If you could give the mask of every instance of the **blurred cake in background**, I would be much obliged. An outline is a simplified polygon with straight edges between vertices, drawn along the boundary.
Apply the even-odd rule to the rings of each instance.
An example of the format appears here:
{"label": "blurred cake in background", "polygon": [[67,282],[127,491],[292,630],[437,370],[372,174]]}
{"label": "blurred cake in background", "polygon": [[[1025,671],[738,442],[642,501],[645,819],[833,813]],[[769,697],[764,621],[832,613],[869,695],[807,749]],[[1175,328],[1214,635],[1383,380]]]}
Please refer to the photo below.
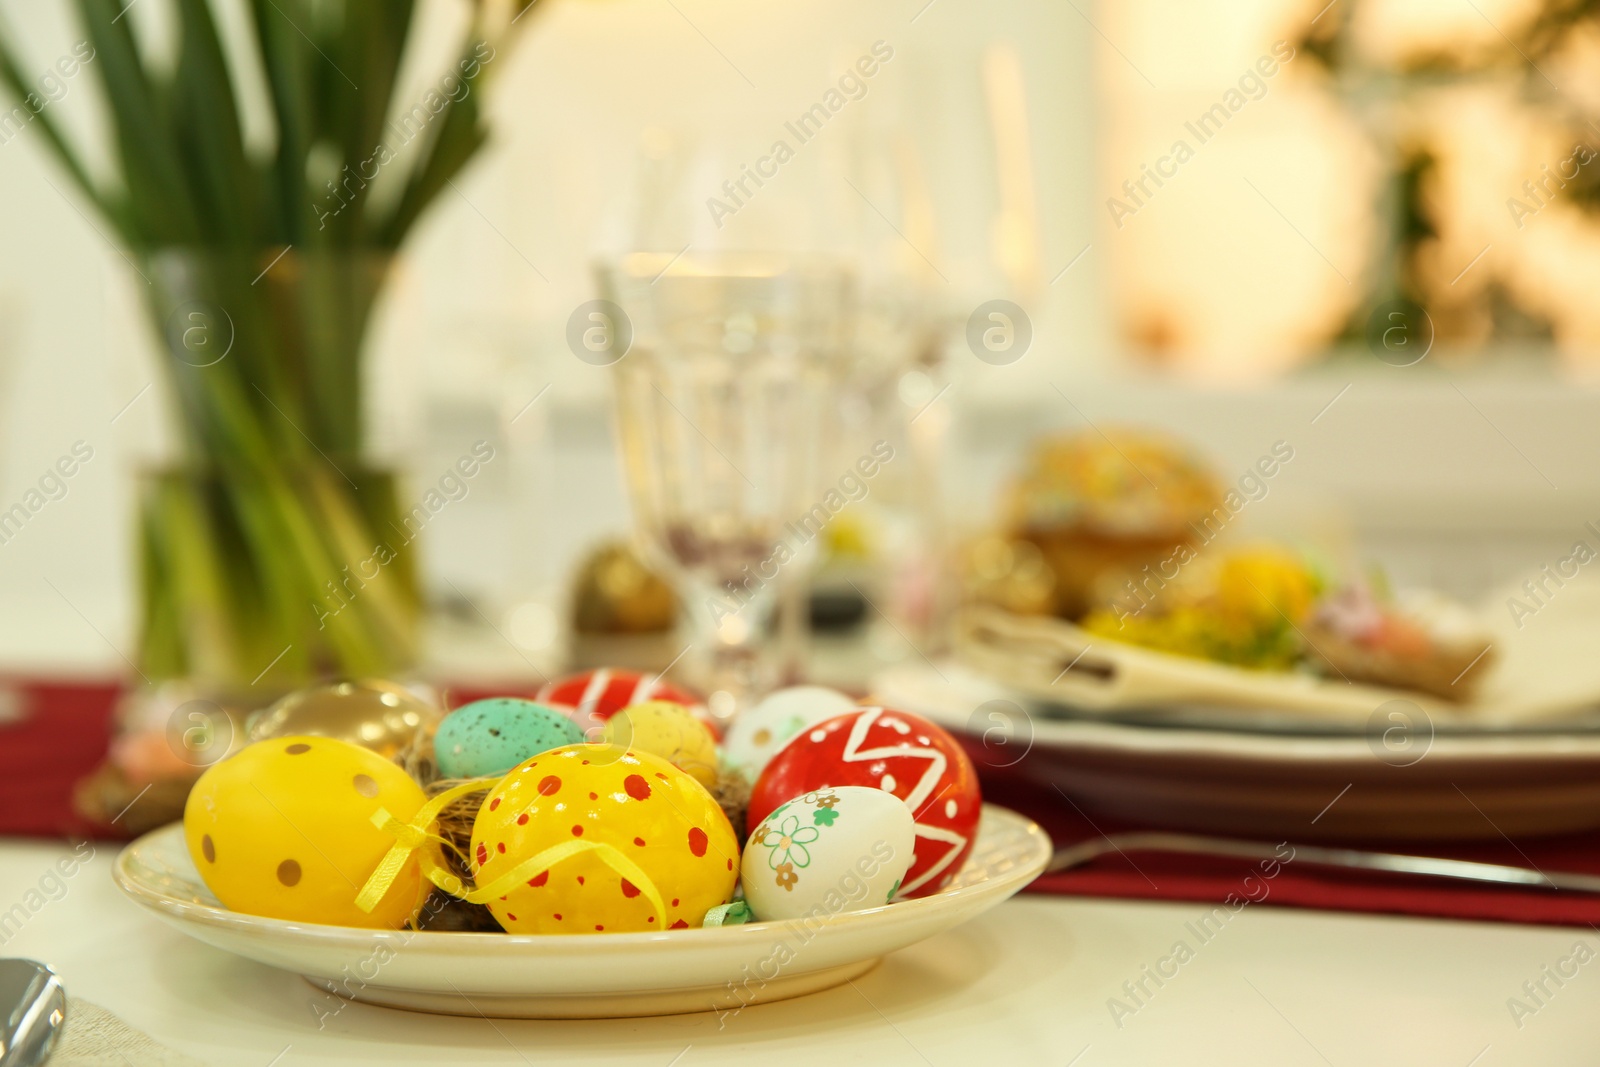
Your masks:
{"label": "blurred cake in background", "polygon": [[1179,547],[1195,545],[1201,523],[1222,506],[1223,490],[1210,469],[1187,447],[1150,431],[1113,428],[1103,432],[1091,430],[1047,438],[1036,444],[1021,474],[1007,494],[1004,523],[1010,538],[1036,545],[1055,580],[1049,608],[1058,616],[1074,620],[1116,596],[1119,589],[1146,568],[1170,559]]}
{"label": "blurred cake in background", "polygon": [[1056,580],[1053,571],[1036,544],[996,534],[985,534],[962,546],[958,556],[958,571],[962,585],[961,593],[963,602],[988,604],[1019,615],[1048,615],[1054,613]]}

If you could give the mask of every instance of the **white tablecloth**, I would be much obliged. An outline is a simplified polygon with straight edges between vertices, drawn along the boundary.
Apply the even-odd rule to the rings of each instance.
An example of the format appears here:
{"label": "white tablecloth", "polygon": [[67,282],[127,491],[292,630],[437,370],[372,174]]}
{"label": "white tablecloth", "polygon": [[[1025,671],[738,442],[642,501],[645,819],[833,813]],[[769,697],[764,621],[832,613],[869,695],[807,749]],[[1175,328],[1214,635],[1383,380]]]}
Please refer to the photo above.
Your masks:
{"label": "white tablecloth", "polygon": [[[1196,945],[1184,928],[1202,907],[1023,896],[953,932],[888,957],[881,966],[851,986],[722,1018],[712,1014],[590,1022],[513,1022],[432,1016],[350,1004],[321,1030],[313,1006],[324,1000],[299,978],[195,943],[122,898],[109,876],[115,847],[105,844],[60,894],[0,932],[0,955],[38,958],[59,970],[70,993],[103,1005],[158,1041],[205,1063],[243,1067],[325,1064],[636,1064],[660,1067],[732,1062],[751,1067],[790,1063],[1073,1065],[1160,1064],[1496,1067],[1509,1064],[1594,1065],[1600,1055],[1600,931],[1350,916],[1262,907],[1246,909],[1207,944]],[[65,847],[0,842],[0,911],[24,900]],[[1183,937],[1194,955],[1159,986],[1144,975]],[[1587,963],[1571,962],[1577,942],[1588,945]]]}

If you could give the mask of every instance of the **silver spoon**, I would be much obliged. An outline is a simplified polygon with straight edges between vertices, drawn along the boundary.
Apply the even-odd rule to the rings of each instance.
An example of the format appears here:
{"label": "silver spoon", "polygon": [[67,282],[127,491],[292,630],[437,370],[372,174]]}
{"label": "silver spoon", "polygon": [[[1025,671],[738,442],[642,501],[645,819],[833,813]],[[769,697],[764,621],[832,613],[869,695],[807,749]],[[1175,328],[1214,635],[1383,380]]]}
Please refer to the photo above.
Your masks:
{"label": "silver spoon", "polygon": [[38,1067],[46,1061],[64,1021],[66,1010],[66,997],[63,985],[54,970],[30,959],[0,959],[0,1011],[5,1013],[0,1023],[0,1067]]}
{"label": "silver spoon", "polygon": [[[1254,841],[1169,832],[1130,832],[1111,835],[1056,849],[1045,873],[1063,871],[1082,865],[1110,852],[1153,851],[1225,856],[1312,865],[1448,878],[1460,880],[1541,887],[1568,891],[1600,893],[1600,875],[1564,872],[1549,872],[1497,864],[1443,858],[1303,845],[1274,845]],[[1278,849],[1286,847],[1293,850],[1287,857]]]}

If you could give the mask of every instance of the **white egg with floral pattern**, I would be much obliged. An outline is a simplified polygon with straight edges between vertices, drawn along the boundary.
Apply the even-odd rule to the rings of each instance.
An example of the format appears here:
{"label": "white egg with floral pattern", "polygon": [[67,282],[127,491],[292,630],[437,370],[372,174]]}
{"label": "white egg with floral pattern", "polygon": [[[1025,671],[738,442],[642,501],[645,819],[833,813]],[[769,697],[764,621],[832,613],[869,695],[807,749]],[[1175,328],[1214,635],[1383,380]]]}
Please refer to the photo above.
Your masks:
{"label": "white egg with floral pattern", "polygon": [[770,693],[753,707],[741,712],[730,727],[722,745],[723,761],[727,770],[739,774],[754,784],[767,764],[792,739],[808,728],[856,708],[856,701],[841,692],[822,686],[806,685],[785,688]]}
{"label": "white egg with floral pattern", "polygon": [[905,803],[886,790],[857,786],[825,787],[792,799],[772,811],[750,834],[740,863],[744,897],[757,920],[799,919],[821,923],[840,913],[885,905],[894,895],[915,857],[915,819]]}

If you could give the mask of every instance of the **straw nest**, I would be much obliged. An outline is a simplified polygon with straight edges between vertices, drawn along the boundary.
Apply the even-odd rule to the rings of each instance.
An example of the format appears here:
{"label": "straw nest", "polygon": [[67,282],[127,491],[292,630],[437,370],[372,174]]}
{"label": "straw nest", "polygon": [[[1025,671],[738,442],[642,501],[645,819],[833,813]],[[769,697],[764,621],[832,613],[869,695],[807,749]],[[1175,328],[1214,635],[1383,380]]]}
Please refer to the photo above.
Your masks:
{"label": "straw nest", "polygon": [[[469,794],[450,803],[441,811],[437,821],[437,832],[448,846],[441,850],[448,868],[470,888],[475,888],[474,873],[470,865],[472,829],[482,803],[493,783],[487,783],[482,791]],[[485,906],[460,900],[436,890],[425,905],[417,923],[418,929],[476,932],[498,932],[502,929]],[[423,789],[429,797],[434,797],[469,780],[440,778],[432,758],[431,739],[420,734],[396,756],[396,761]],[[739,774],[721,774],[710,792],[728,818],[738,841],[743,841],[746,833],[746,815],[751,793],[751,784]]]}

